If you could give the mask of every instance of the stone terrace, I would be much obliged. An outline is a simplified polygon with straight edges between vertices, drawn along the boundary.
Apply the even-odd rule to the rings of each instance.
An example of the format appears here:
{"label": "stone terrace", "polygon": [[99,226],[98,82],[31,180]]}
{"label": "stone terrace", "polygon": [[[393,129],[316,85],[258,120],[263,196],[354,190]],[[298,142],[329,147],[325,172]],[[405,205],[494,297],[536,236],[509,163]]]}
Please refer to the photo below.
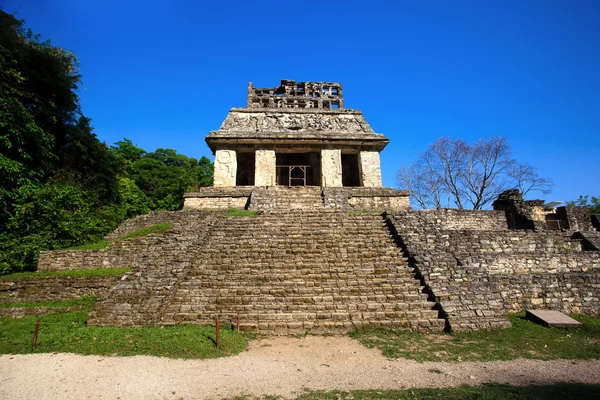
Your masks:
{"label": "stone terrace", "polygon": [[568,313],[598,314],[600,310],[598,294],[600,290],[600,253],[596,251],[583,251],[582,239],[575,239],[572,232],[552,231],[510,230],[500,224],[497,217],[503,213],[492,211],[470,211],[440,210],[436,211],[413,211],[397,212],[390,216],[390,223],[396,232],[396,238],[432,295],[438,302],[443,315],[447,318],[452,329],[461,330],[508,326],[507,312],[533,308],[554,309]]}
{"label": "stone terrace", "polygon": [[[271,334],[290,334],[311,332],[341,332],[364,326],[391,326],[411,329],[442,330],[445,324],[436,311],[396,247],[380,215],[350,215],[346,212],[299,210],[291,212],[271,211],[255,217],[234,217],[199,215],[197,222],[180,232],[169,231],[165,234],[163,247],[155,248],[155,254],[143,261],[100,302],[90,322],[99,325],[167,325],[180,323],[211,324],[217,314],[231,323],[239,313],[242,329]],[[209,221],[210,229],[203,234],[190,234],[196,231],[195,226],[206,226]]]}

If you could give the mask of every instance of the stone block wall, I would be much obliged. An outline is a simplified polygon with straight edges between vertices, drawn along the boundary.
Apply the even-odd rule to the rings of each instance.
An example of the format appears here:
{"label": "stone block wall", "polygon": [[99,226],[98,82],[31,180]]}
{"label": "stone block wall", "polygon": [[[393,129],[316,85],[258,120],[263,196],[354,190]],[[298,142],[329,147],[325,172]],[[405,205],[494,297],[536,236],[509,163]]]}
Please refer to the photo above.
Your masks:
{"label": "stone block wall", "polygon": [[[505,314],[509,311],[519,311],[528,308],[552,308],[568,313],[598,314],[600,267],[600,251],[585,251],[581,239],[574,238],[570,232],[519,230],[506,230],[491,213],[477,212],[462,212],[464,225],[455,216],[450,224],[445,220],[443,211],[426,212],[418,211],[397,212],[390,220],[391,229],[431,294],[436,298],[452,329],[459,330],[505,326],[509,323]],[[479,229],[456,229],[462,226],[471,226],[482,215],[486,215]],[[487,224],[493,229],[480,229]]]}
{"label": "stone block wall", "polygon": [[6,278],[0,279],[0,303],[32,303],[65,300],[73,300],[78,299],[84,296],[95,295],[101,295],[107,292],[121,277],[116,276],[41,276],[37,277],[17,278],[14,279]]}
{"label": "stone block wall", "polygon": [[376,187],[348,187],[344,188],[348,195],[348,204],[351,209],[360,210],[406,210],[410,208],[409,197],[409,192],[386,188]]}
{"label": "stone block wall", "polygon": [[403,221],[403,226],[408,226],[423,227],[432,229],[455,230],[471,230],[504,231],[508,230],[506,217],[504,211],[479,211],[467,210],[445,209],[437,209],[435,210],[414,210],[403,213],[393,212],[395,216]]}
{"label": "stone block wall", "polygon": [[184,193],[184,210],[237,209],[246,209],[249,204],[249,199],[255,187],[247,186],[239,186],[235,187],[206,187],[197,192]]}
{"label": "stone block wall", "polygon": [[557,207],[556,212],[557,216],[562,222],[563,228],[575,231],[590,231],[593,229],[592,225],[592,221],[589,209],[587,207],[577,206],[565,206],[561,207]]}

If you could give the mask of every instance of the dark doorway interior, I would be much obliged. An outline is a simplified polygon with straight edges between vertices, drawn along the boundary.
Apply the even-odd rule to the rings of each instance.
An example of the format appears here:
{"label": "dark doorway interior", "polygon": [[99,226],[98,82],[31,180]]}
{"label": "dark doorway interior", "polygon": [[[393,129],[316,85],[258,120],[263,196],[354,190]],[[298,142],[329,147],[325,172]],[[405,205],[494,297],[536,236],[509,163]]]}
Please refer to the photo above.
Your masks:
{"label": "dark doorway interior", "polygon": [[360,182],[358,160],[358,154],[341,154],[342,168],[342,185],[346,187],[347,186],[360,186]]}
{"label": "dark doorway interior", "polygon": [[[277,177],[277,185],[288,186],[301,186],[306,184],[306,186],[321,186],[320,152],[310,152],[308,153],[276,153]],[[290,168],[292,180],[290,182]],[[306,176],[306,182],[304,179]]]}
{"label": "dark doorway interior", "polygon": [[254,186],[255,168],[255,152],[237,152],[237,165],[236,186]]}

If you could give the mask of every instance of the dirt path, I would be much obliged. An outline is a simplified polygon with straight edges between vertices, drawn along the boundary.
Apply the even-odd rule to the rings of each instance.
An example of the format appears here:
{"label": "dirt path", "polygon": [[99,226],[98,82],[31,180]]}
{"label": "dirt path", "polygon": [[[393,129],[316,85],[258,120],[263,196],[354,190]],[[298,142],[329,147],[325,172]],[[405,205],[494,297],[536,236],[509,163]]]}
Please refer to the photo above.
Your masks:
{"label": "dirt path", "polygon": [[441,363],[435,362],[419,363],[403,359],[391,360],[384,358],[378,350],[368,349],[348,337],[265,338],[251,343],[249,350],[235,357],[212,360],[177,360],[144,356],[130,357],[108,357],[59,354],[0,356],[0,399],[28,399],[33,398],[56,399],[216,399],[244,394],[257,395],[270,394],[291,397],[307,389],[319,390],[382,389],[397,389],[415,387],[447,387],[465,384],[475,385],[487,382],[496,382],[517,385],[542,384],[561,382],[600,383],[600,361],[541,361],[519,360],[506,362],[464,363]]}

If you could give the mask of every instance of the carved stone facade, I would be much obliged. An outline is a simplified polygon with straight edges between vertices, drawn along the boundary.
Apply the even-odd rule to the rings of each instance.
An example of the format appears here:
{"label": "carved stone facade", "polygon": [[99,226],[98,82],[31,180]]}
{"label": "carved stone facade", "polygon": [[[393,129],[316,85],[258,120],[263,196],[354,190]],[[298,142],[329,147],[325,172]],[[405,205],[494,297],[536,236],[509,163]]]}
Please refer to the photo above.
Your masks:
{"label": "carved stone facade", "polygon": [[299,82],[283,80],[279,86],[272,88],[255,88],[249,83],[247,108],[232,108],[219,130],[208,134],[206,141],[215,155],[215,187],[250,186],[260,186],[378,187],[382,186],[379,154],[390,140],[374,132],[360,111],[344,108],[344,103],[341,84],[334,82]]}
{"label": "carved stone facade", "polygon": [[324,187],[342,187],[342,176],[341,153],[340,149],[332,150],[325,149],[321,151],[321,155],[322,185]]}
{"label": "carved stone facade", "polygon": [[214,173],[214,186],[235,186],[235,182],[237,169],[236,151],[222,149],[215,152]]}
{"label": "carved stone facade", "polygon": [[276,177],[276,155],[274,150],[256,150],[255,155],[255,186],[274,186]]}

